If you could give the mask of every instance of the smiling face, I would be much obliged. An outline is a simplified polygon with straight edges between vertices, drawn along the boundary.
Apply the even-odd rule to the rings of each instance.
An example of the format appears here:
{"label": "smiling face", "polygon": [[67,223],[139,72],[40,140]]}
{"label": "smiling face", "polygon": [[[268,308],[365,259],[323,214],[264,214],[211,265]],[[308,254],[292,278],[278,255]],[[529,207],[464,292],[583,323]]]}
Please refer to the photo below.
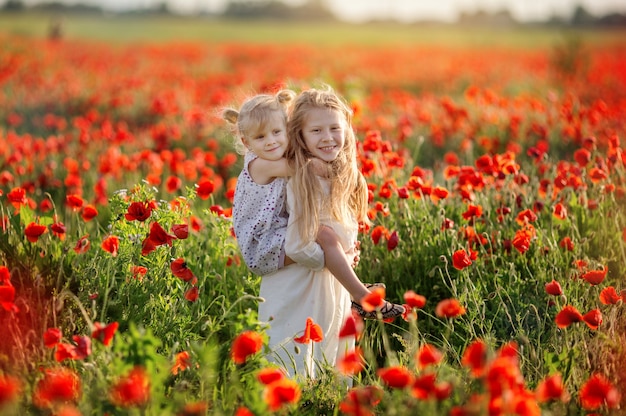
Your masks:
{"label": "smiling face", "polygon": [[247,148],[261,158],[268,160],[277,160],[283,157],[288,144],[284,115],[279,111],[272,111],[266,121],[255,131],[251,131],[250,134],[242,138],[243,142]]}
{"label": "smiling face", "polygon": [[345,141],[345,118],[341,112],[331,109],[318,107],[309,109],[306,114],[302,128],[302,135],[308,151],[315,157],[327,162],[335,160],[343,148]]}

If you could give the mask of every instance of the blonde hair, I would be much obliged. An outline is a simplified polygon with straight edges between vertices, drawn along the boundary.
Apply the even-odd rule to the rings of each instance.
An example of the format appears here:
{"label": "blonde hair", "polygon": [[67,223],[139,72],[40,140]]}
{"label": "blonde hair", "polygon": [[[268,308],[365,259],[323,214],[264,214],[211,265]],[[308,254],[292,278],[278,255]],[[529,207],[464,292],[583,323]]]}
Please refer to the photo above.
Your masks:
{"label": "blonde hair", "polygon": [[235,139],[234,147],[239,154],[244,154],[247,150],[243,142],[242,138],[250,138],[263,129],[270,118],[273,112],[278,111],[283,115],[286,124],[290,104],[291,104],[296,95],[294,91],[285,89],[278,91],[275,95],[267,94],[258,94],[248,99],[244,102],[239,110],[228,108],[224,109],[222,113],[222,118],[232,126]]}
{"label": "blonde hair", "polygon": [[[294,167],[295,173],[292,180],[296,203],[295,212],[299,232],[304,241],[314,241],[320,225],[320,212],[323,207],[330,211],[331,218],[341,222],[348,220],[368,222],[367,213],[368,195],[367,184],[357,165],[356,139],[352,126],[352,110],[331,88],[323,89],[312,89],[301,92],[294,103],[287,127],[289,142],[286,157]],[[330,183],[330,193],[325,195],[310,160],[313,156],[307,148],[303,133],[303,128],[308,111],[315,108],[324,108],[341,113],[345,120],[344,133],[345,137],[344,146],[336,159],[328,164],[328,176]],[[320,202],[320,195],[324,195]]]}

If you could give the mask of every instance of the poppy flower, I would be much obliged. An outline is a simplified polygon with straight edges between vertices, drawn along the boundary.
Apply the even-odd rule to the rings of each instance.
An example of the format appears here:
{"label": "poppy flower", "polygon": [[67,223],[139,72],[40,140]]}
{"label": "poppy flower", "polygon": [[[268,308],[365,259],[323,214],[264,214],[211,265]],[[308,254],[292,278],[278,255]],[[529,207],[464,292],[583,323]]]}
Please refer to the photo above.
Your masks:
{"label": "poppy flower", "polygon": [[72,370],[66,367],[54,367],[56,368],[45,369],[43,378],[37,384],[33,393],[33,404],[39,408],[52,408],[54,404],[61,403],[75,402],[81,397],[81,384],[79,376]]}
{"label": "poppy flower", "polygon": [[443,354],[433,345],[429,344],[425,344],[420,347],[415,355],[415,360],[419,369],[422,369],[431,365],[435,365],[440,363],[443,358]]}
{"label": "poppy flower", "polygon": [[594,270],[588,271],[582,274],[581,278],[585,280],[592,285],[597,285],[601,283],[604,279],[605,278],[608,271],[608,268],[604,268],[603,270]]}
{"label": "poppy flower", "polygon": [[389,387],[397,389],[403,389],[409,387],[413,383],[414,377],[412,373],[406,368],[402,366],[392,366],[378,369],[377,374],[385,384]]}
{"label": "poppy flower", "polygon": [[573,306],[567,305],[556,315],[555,320],[556,323],[559,328],[565,328],[574,323],[579,322],[583,320],[583,315]]}
{"label": "poppy flower", "polygon": [[373,409],[377,405],[379,404],[383,396],[383,392],[379,387],[371,385],[364,386],[350,389],[339,406],[339,409],[343,414],[351,416],[373,416],[376,414]]}
{"label": "poppy flower", "polygon": [[[247,408],[243,406],[242,406],[238,408],[235,413],[234,416],[254,416],[254,414]],[[202,413],[203,415],[206,413]]]}
{"label": "poppy flower", "polygon": [[114,405],[125,408],[140,407],[146,404],[150,398],[150,382],[147,374],[143,367],[136,366],[127,374],[123,376],[111,386],[110,392],[110,400]]}
{"label": "poppy flower", "polygon": [[519,229],[516,233],[513,239],[512,244],[519,253],[523,254],[529,250],[532,237],[532,234],[526,229]]}
{"label": "poppy flower", "polygon": [[2,374],[4,375],[0,375],[0,408],[1,408],[15,401],[19,398],[22,388],[20,380],[7,374]]}
{"label": "poppy flower", "polygon": [[188,267],[186,261],[182,258],[178,258],[171,262],[170,267],[173,275],[187,282],[191,281],[195,277],[193,272]]}
{"label": "poppy flower", "polygon": [[483,212],[482,207],[479,205],[474,205],[470,204],[467,209],[462,215],[463,218],[467,220],[472,220],[470,219],[481,217]]}
{"label": "poppy flower", "polygon": [[181,351],[175,355],[174,364],[171,369],[171,373],[174,375],[177,375],[179,371],[184,371],[188,369],[191,365],[191,357],[188,351]]}
{"label": "poppy flower", "polygon": [[34,222],[30,222],[24,229],[24,233],[27,238],[29,242],[34,243],[38,241],[39,237],[47,231],[47,227],[43,225],[38,224]]}
{"label": "poppy flower", "polygon": [[405,186],[401,187],[398,187],[396,191],[399,198],[402,199],[407,199],[411,196],[410,195],[408,188]]}
{"label": "poppy flower", "polygon": [[62,333],[60,329],[56,328],[49,328],[43,333],[44,346],[48,348],[52,348],[57,345],[61,341],[62,337]]}
{"label": "poppy flower", "polygon": [[81,209],[82,208],[84,204],[84,200],[78,195],[72,194],[66,196],[66,202],[67,206],[71,208],[73,211],[77,211]]}
{"label": "poppy flower", "polygon": [[172,246],[172,243],[176,236],[171,234],[168,234],[158,222],[155,222],[151,224],[149,235],[148,237],[152,242],[155,246],[166,245]]}
{"label": "poppy flower", "polygon": [[412,308],[420,309],[424,307],[426,303],[426,298],[422,295],[417,294],[413,290],[409,290],[404,293],[403,297],[406,304]]}
{"label": "poppy flower", "polygon": [[596,331],[601,324],[602,322],[602,315],[599,309],[596,308],[588,312],[584,315],[583,315],[582,319],[589,328]]}
{"label": "poppy flower", "polygon": [[91,340],[88,336],[80,335],[74,335],[72,338],[75,344],[75,351],[76,355],[75,355],[74,359],[81,360],[91,355],[92,351],[92,347]]}
{"label": "poppy flower", "polygon": [[105,325],[99,322],[94,322],[94,329],[92,332],[91,337],[100,341],[104,346],[109,346],[119,326],[119,322],[113,322],[109,324]]}
{"label": "poppy flower", "polygon": [[548,402],[553,400],[566,402],[569,398],[564,386],[560,372],[546,377],[539,382],[535,391],[536,397],[538,402],[543,403]]}
{"label": "poppy flower", "polygon": [[433,187],[430,196],[431,200],[436,203],[437,202],[443,199],[446,199],[449,195],[449,191],[443,187],[437,186]]}
{"label": "poppy flower", "polygon": [[207,180],[203,180],[196,185],[196,193],[200,199],[205,200],[209,198],[210,196],[214,191],[215,187],[213,181],[206,179]]}
{"label": "poppy flower", "polygon": [[120,243],[118,237],[114,236],[115,235],[110,235],[103,240],[101,244],[102,249],[110,253],[114,257],[116,257],[118,253]]}
{"label": "poppy flower", "polygon": [[467,267],[469,267],[472,263],[469,255],[463,248],[454,252],[452,258],[453,267],[458,270],[462,270]]}
{"label": "poppy flower", "polygon": [[396,248],[399,242],[399,237],[397,231],[394,230],[389,237],[387,243],[387,251],[391,251]]}
{"label": "poppy flower", "polygon": [[529,223],[534,222],[538,219],[537,215],[532,211],[533,210],[527,209],[523,211],[522,211],[517,215],[516,219],[517,223],[521,226],[523,226]]}
{"label": "poppy flower", "polygon": [[360,303],[363,308],[366,312],[371,312],[377,309],[382,307],[384,304],[385,293],[385,289],[380,287],[376,287],[368,294],[361,299]]}
{"label": "poppy flower", "polygon": [[589,162],[590,162],[591,158],[591,154],[588,149],[583,148],[580,148],[575,151],[573,155],[574,159],[580,167],[586,167]]}
{"label": "poppy flower", "polygon": [[612,286],[608,286],[603,289],[600,294],[599,297],[601,303],[606,305],[617,304],[620,300],[625,301],[617,293],[616,289]]}
{"label": "poppy flower", "polygon": [[552,281],[548,283],[545,284],[545,290],[547,294],[555,296],[559,296],[564,293],[563,292],[562,288],[559,282],[554,279],[552,279]]}
{"label": "poppy flower", "polygon": [[166,188],[168,192],[173,193],[180,189],[182,185],[182,181],[179,177],[172,175],[166,179]]}
{"label": "poppy flower", "polygon": [[553,211],[553,217],[559,220],[563,220],[566,219],[568,214],[567,209],[562,203],[558,203],[554,206]]}
{"label": "poppy flower", "polygon": [[591,376],[583,385],[580,389],[579,393],[579,397],[581,405],[585,410],[596,410],[604,406],[610,409],[616,409],[620,407],[621,395],[617,389],[611,383],[607,378],[597,372]]}
{"label": "poppy flower", "polygon": [[66,226],[61,222],[56,222],[51,225],[50,228],[54,236],[58,237],[62,242],[65,239],[66,235]]}
{"label": "poppy flower", "polygon": [[73,249],[77,254],[81,254],[87,252],[90,248],[91,243],[90,242],[87,234],[79,239]]}
{"label": "poppy flower", "polygon": [[7,198],[12,205],[17,209],[20,209],[20,207],[27,204],[26,192],[24,188],[16,187],[7,193]]}
{"label": "poppy flower", "polygon": [[381,238],[386,237],[388,233],[387,229],[383,226],[382,225],[378,225],[372,229],[371,236],[372,241],[376,246],[379,243]]}
{"label": "poppy flower", "polygon": [[175,238],[177,238],[182,240],[187,238],[188,236],[188,228],[189,228],[187,224],[173,224],[171,228],[172,233],[177,237]]}
{"label": "poppy flower", "polygon": [[461,305],[457,299],[451,298],[440,301],[437,305],[435,311],[436,316],[440,317],[451,318],[457,317],[465,314],[466,312],[465,308]]}
{"label": "poppy flower", "polygon": [[54,357],[57,362],[62,362],[67,359],[71,360],[75,360],[79,359],[79,354],[77,350],[75,345],[66,343],[57,343],[56,346]]}
{"label": "poppy flower", "polygon": [[256,377],[258,381],[265,385],[268,385],[274,382],[285,378],[285,375],[281,369],[274,367],[266,367],[259,370]]}
{"label": "poppy flower", "polygon": [[137,266],[135,265],[131,267],[131,273],[133,278],[136,279],[140,280],[147,274],[148,270],[145,266]]}
{"label": "poppy flower", "polygon": [[300,399],[301,395],[301,391],[297,382],[293,380],[285,378],[283,378],[266,386],[263,394],[263,398],[270,410],[274,412],[279,410],[288,405],[297,403]]}
{"label": "poppy flower", "polygon": [[0,287],[0,305],[5,311],[10,312],[17,312],[19,311],[18,307],[14,304],[15,296],[15,289],[10,283],[6,283]]}
{"label": "poppy flower", "polygon": [[97,217],[98,213],[97,209],[93,205],[89,204],[83,208],[81,216],[82,216],[83,220],[87,222],[92,220],[93,218]]}
{"label": "poppy flower", "polygon": [[9,269],[6,266],[2,265],[0,267],[0,284],[10,284],[10,278],[11,278]]}
{"label": "poppy flower", "polygon": [[199,297],[199,290],[197,286],[193,286],[187,290],[184,295],[184,298],[188,301],[192,302],[196,302]]}
{"label": "poppy flower", "polygon": [[312,318],[308,317],[306,321],[305,329],[303,335],[299,337],[295,337],[294,340],[296,343],[307,344],[310,342],[321,342],[324,338],[322,329],[319,325],[314,322]]}
{"label": "poppy flower", "polygon": [[357,374],[361,372],[365,367],[365,365],[362,351],[359,347],[355,347],[355,349],[347,352],[343,357],[338,360],[337,366],[340,372],[345,375],[352,376]]}
{"label": "poppy flower", "polygon": [[423,400],[427,399],[429,396],[434,395],[435,388],[436,376],[434,373],[427,373],[415,378],[411,386],[411,395],[416,398]]}
{"label": "poppy flower", "polygon": [[359,338],[363,330],[364,326],[363,320],[358,316],[353,315],[355,314],[350,314],[346,319],[343,326],[340,330],[339,337],[341,338],[346,337],[353,336],[357,339]]}
{"label": "poppy flower", "polygon": [[261,335],[254,331],[244,331],[235,338],[231,347],[231,358],[235,364],[244,364],[248,357],[257,353],[260,351],[263,344],[263,339]]}
{"label": "poppy flower", "polygon": [[141,255],[146,256],[157,249],[157,244],[147,236],[142,242],[142,248]]}
{"label": "poppy flower", "polygon": [[483,340],[475,340],[467,346],[463,354],[461,362],[462,365],[469,368],[472,376],[479,377],[484,374],[487,361],[487,347]]}
{"label": "poppy flower", "polygon": [[125,215],[126,220],[131,221],[137,221],[142,222],[149,218],[152,212],[152,207],[150,203],[146,202],[132,202],[129,206]]}
{"label": "poppy flower", "polygon": [[[195,401],[197,402],[186,403],[181,410],[176,416],[203,416],[207,415],[208,407],[208,403],[205,401]],[[237,413],[236,411],[235,416],[248,416],[244,413]],[[251,413],[249,413],[250,416],[255,416]],[[242,407],[241,409],[246,409]]]}
{"label": "poppy flower", "polygon": [[575,247],[574,243],[573,242],[570,238],[571,237],[565,236],[559,243],[559,247],[566,249],[568,251],[573,251]]}

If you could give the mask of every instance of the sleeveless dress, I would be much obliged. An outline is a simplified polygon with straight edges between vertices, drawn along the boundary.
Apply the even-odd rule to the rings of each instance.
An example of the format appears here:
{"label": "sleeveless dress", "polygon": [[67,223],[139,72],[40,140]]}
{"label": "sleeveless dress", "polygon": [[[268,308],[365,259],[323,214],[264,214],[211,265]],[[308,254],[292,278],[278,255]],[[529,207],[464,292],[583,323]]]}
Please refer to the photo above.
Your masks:
{"label": "sleeveless dress", "polygon": [[[318,372],[317,365],[322,364],[335,365],[346,353],[354,348],[354,337],[339,338],[339,331],[351,313],[351,300],[348,292],[326,268],[316,268],[320,261],[323,266],[323,251],[316,242],[302,242],[292,215],[290,216],[285,239],[285,254],[297,262],[262,277],[259,295],[266,301],[260,303],[258,311],[260,321],[268,324],[267,334],[269,338],[270,353],[268,359],[283,367],[291,376],[315,378]],[[324,216],[320,222],[333,228],[346,252],[356,244],[358,226],[356,222],[342,224]],[[302,335],[308,317],[322,328],[324,340],[319,343],[298,344],[294,342],[294,338]],[[295,199],[290,182],[287,182],[287,211],[293,210]],[[325,180],[320,179],[325,186],[327,192],[328,186]]]}

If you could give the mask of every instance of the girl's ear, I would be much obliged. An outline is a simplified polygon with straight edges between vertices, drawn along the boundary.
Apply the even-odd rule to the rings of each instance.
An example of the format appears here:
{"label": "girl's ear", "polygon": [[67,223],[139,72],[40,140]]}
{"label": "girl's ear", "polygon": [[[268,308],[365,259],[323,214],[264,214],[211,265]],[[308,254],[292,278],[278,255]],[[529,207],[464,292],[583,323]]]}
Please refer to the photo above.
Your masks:
{"label": "girl's ear", "polygon": [[244,136],[241,136],[240,139],[246,148],[249,148],[248,143]]}

